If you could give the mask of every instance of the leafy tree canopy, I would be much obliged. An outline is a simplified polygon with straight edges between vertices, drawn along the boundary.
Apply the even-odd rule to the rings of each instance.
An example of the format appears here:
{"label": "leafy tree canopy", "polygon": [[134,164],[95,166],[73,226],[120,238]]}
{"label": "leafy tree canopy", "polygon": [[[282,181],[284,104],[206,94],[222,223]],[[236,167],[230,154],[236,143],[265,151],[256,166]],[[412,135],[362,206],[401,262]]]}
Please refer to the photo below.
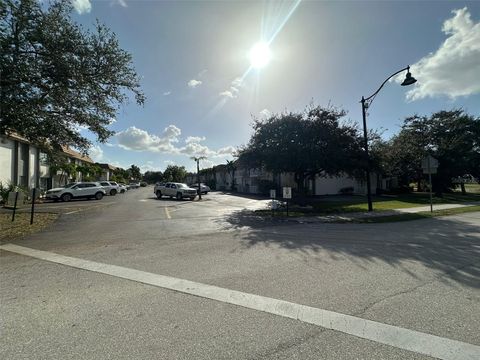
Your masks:
{"label": "leafy tree canopy", "polygon": [[183,182],[187,176],[187,172],[184,166],[170,165],[168,165],[163,174],[163,180],[166,182]]}
{"label": "leafy tree canopy", "polygon": [[147,171],[143,176],[143,180],[149,183],[154,183],[163,181],[163,173],[160,171]]}
{"label": "leafy tree canopy", "polygon": [[319,106],[308,108],[302,112],[274,115],[264,120],[255,119],[253,125],[253,134],[248,144],[239,151],[239,162],[245,162],[251,166],[262,167],[275,173],[288,172],[294,173],[298,186],[302,189],[305,178],[317,175],[337,175],[341,173],[353,174],[364,167],[364,156],[362,150],[362,141],[356,126],[342,120],[346,113],[331,107],[326,109]]}
{"label": "leafy tree canopy", "polygon": [[439,161],[438,174],[434,175],[433,180],[434,189],[439,193],[453,187],[453,179],[469,174],[477,178],[480,177],[480,117],[475,117],[466,113],[461,109],[437,112],[429,116],[414,116],[406,118],[399,134],[395,135],[384,147],[384,161],[388,174],[398,176],[403,185],[413,181],[418,182],[424,177],[421,166],[421,159],[429,153]]}
{"label": "leafy tree canopy", "polygon": [[47,4],[34,0],[2,0],[0,4],[0,109],[0,133],[15,132],[38,144],[45,144],[47,140],[55,149],[63,145],[72,146],[82,151],[86,152],[92,143],[80,133],[80,127],[87,128],[97,136],[98,141],[105,142],[113,133],[108,127],[120,106],[129,100],[128,91],[132,92],[138,105],[144,103],[144,95],[140,89],[139,78],[133,67],[131,54],[120,48],[116,35],[104,25],[97,23],[94,31],[85,30],[79,25],[73,22],[70,16],[72,7],[69,1],[54,0]]}
{"label": "leafy tree canopy", "polygon": [[140,180],[142,177],[140,169],[138,166],[132,164],[130,168],[128,170],[129,175],[130,173],[130,177],[136,180]]}

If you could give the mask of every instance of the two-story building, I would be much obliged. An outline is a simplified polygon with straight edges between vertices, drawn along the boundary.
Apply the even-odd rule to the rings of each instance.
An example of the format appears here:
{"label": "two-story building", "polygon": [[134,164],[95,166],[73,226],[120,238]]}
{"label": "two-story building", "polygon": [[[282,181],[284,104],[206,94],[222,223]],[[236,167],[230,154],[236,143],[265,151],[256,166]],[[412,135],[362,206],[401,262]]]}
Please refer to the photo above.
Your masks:
{"label": "two-story building", "polygon": [[[11,184],[27,188],[38,188],[45,190],[64,185],[74,179],[77,181],[82,181],[82,172],[77,172],[74,174],[65,174],[60,170],[51,174],[47,153],[42,152],[40,148],[32,144],[26,139],[16,134],[11,134],[0,136],[0,181],[4,184]],[[78,166],[82,166],[95,163],[91,158],[67,147],[63,147],[62,152],[68,163],[72,163]]]}

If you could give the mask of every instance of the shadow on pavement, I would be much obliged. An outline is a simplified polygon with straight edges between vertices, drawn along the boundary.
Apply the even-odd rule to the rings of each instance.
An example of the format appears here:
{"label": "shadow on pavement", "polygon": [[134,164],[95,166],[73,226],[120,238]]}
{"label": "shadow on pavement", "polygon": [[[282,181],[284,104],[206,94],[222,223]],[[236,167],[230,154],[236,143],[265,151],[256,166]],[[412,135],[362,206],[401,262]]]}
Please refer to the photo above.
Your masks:
{"label": "shadow on pavement", "polygon": [[237,229],[248,230],[239,234],[239,239],[246,247],[263,246],[278,246],[284,249],[301,252],[306,256],[313,256],[322,250],[335,254],[344,255],[370,261],[380,260],[400,268],[414,276],[416,275],[407,269],[402,261],[416,261],[421,263],[435,271],[439,271],[445,280],[449,279],[474,288],[480,288],[480,225],[480,213],[472,213],[464,221],[453,218],[435,218],[393,223],[369,224],[319,224],[311,225],[280,222],[268,217],[251,216],[251,212],[238,211],[222,219],[223,227],[227,229]]}

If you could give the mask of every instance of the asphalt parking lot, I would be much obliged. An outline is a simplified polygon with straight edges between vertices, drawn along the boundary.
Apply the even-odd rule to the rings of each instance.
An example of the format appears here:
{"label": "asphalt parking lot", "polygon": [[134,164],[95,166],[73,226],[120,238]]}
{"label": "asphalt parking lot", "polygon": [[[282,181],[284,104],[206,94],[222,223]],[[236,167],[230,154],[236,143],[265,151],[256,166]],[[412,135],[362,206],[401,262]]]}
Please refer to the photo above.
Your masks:
{"label": "asphalt parking lot", "polygon": [[107,206],[62,216],[54,228],[12,243],[15,247],[2,247],[0,292],[2,323],[1,357],[11,359],[61,358],[118,359],[408,359],[476,359],[480,348],[480,213],[471,213],[458,216],[388,224],[293,224],[251,216],[248,210],[264,207],[266,200],[215,193],[207,194],[202,201],[156,200],[152,186],[100,201],[84,201],[90,205],[104,202]]}

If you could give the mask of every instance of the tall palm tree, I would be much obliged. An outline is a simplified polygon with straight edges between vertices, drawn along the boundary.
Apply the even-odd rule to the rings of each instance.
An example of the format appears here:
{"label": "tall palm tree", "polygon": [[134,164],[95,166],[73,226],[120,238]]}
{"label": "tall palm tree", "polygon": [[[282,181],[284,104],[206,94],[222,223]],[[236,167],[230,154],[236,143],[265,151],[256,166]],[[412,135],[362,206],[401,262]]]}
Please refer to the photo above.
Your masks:
{"label": "tall palm tree", "polygon": [[227,170],[231,176],[231,191],[234,191],[235,187],[235,172],[237,168],[235,164],[234,160],[226,160],[227,164],[226,163]]}

